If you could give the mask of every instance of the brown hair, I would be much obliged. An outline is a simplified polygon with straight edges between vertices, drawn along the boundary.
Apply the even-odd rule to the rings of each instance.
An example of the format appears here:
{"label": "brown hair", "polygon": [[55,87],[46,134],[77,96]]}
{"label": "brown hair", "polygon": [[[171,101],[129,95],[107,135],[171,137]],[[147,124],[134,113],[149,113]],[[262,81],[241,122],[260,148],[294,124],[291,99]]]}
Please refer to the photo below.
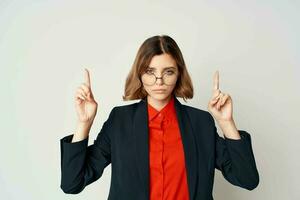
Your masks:
{"label": "brown hair", "polygon": [[175,96],[180,97],[186,102],[186,99],[191,99],[193,96],[193,87],[191,79],[189,75],[181,52],[178,46],[174,40],[170,36],[164,35],[156,35],[145,40],[140,47],[138,51],[135,59],[131,69],[127,77],[125,87],[125,94],[122,96],[124,101],[131,100],[142,99],[147,97],[147,92],[144,90],[143,85],[141,80],[141,76],[146,69],[150,63],[153,56],[162,54],[166,53],[172,56],[176,63],[179,71],[177,82],[175,87],[172,92]]}

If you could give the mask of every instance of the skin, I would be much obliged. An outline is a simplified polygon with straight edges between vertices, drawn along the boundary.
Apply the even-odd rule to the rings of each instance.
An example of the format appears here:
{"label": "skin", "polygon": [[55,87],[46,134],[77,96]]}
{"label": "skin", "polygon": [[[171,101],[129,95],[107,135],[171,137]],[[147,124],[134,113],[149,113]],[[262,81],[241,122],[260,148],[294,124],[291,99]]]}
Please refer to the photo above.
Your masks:
{"label": "skin", "polygon": [[[89,71],[85,67],[84,74],[84,81],[77,89],[75,95],[75,107],[78,118],[76,130],[73,136],[72,142],[80,141],[87,138],[97,112],[98,103],[95,101],[91,86],[90,75]],[[212,96],[207,106],[208,110],[217,122],[222,131],[227,138],[234,139],[241,139],[240,135],[235,125],[233,118],[233,109],[232,100],[229,94],[221,92],[219,88],[219,72],[216,71],[213,78],[213,83]],[[156,109],[160,110],[169,102],[173,90],[176,84],[169,86],[164,84],[161,79],[157,79],[156,83],[152,86],[142,85],[148,94],[147,97],[148,103]],[[158,78],[163,76],[164,70],[171,70],[178,74],[178,68],[176,63],[170,55],[165,54],[153,56],[149,65]],[[163,93],[154,92],[153,89],[166,89]],[[171,66],[175,69],[165,69]]]}
{"label": "skin", "polygon": [[78,118],[76,129],[71,142],[75,142],[80,141],[87,138],[94,119],[96,115],[97,111],[98,103],[95,101],[93,93],[91,88],[91,84],[89,71],[85,68],[84,73],[84,81],[77,89],[75,95],[75,105],[76,111]]}
{"label": "skin", "polygon": [[[212,97],[208,104],[208,110],[212,115],[217,122],[222,131],[227,138],[234,139],[240,139],[240,135],[235,125],[233,118],[233,111],[232,100],[229,94],[222,93],[219,88],[219,73],[220,72],[216,71],[213,78],[213,82]],[[147,93],[148,93],[147,98],[149,104],[158,110],[160,110],[169,102],[173,90],[176,84],[169,86],[165,85],[161,79],[157,79],[156,83],[152,86],[144,85],[143,86]],[[160,54],[162,55],[157,55],[152,58],[149,67],[153,67],[155,69],[155,73],[157,77],[161,77],[165,68],[169,66],[175,66],[177,73],[178,71],[175,60],[168,54]],[[160,88],[167,90],[163,93],[157,93],[152,90]]]}
{"label": "skin", "polygon": [[212,96],[208,104],[208,110],[212,115],[217,122],[222,131],[227,138],[234,139],[236,140],[241,139],[240,135],[236,127],[235,123],[233,119],[233,106],[232,99],[229,94],[225,93],[222,93],[220,89],[219,88],[219,73],[220,72],[216,71],[213,78],[213,83]]}
{"label": "skin", "polygon": [[[170,86],[164,84],[162,79],[157,79],[156,83],[154,85],[150,86],[143,84],[143,86],[147,93],[148,93],[147,98],[148,103],[152,106],[157,110],[161,110],[169,101],[171,97],[172,92],[175,87],[176,83],[175,81],[175,84]],[[178,74],[178,68],[175,61],[173,59],[169,54],[160,54],[162,55],[157,55],[153,57],[152,58],[149,67],[153,68],[153,71],[157,77],[162,77],[165,69],[168,67],[173,67],[176,69],[168,69],[173,71]],[[154,90],[155,89],[165,89],[166,91],[162,93],[158,93],[152,90]],[[176,80],[177,82],[177,77]]]}

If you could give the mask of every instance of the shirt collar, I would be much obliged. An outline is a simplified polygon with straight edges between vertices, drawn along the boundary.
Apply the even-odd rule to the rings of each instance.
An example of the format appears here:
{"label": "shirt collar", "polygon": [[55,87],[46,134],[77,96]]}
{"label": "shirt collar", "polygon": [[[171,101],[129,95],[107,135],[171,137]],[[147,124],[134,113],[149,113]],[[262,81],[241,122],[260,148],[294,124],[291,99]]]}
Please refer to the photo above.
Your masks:
{"label": "shirt collar", "polygon": [[150,121],[154,118],[160,113],[162,116],[163,114],[163,118],[169,115],[173,110],[174,109],[175,111],[174,104],[174,97],[172,94],[172,96],[167,104],[159,111],[157,110],[152,106],[148,103],[148,120]]}

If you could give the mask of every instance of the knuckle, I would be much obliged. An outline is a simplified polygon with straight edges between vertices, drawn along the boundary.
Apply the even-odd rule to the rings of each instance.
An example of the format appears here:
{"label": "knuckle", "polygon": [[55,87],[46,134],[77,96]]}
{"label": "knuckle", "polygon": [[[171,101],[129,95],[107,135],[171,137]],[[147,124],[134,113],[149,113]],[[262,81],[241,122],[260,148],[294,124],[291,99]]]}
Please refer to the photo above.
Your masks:
{"label": "knuckle", "polygon": [[83,84],[82,83],[81,87],[83,90],[87,90],[87,87]]}
{"label": "knuckle", "polygon": [[85,92],[83,90],[82,87],[79,91],[81,94]]}
{"label": "knuckle", "polygon": [[85,83],[83,81],[82,85],[87,88],[89,88],[89,86]]}

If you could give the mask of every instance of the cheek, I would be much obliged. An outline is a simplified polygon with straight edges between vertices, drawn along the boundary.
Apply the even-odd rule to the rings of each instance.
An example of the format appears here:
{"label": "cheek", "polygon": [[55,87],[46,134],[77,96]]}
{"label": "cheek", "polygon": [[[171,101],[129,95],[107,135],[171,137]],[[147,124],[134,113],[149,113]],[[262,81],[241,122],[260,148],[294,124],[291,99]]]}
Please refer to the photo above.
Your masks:
{"label": "cheek", "polygon": [[174,86],[170,86],[168,87],[168,91],[171,92],[174,90],[175,86],[174,84]]}
{"label": "cheek", "polygon": [[143,86],[147,93],[148,91],[148,94],[151,90],[151,87],[150,86],[146,86],[144,84]]}

